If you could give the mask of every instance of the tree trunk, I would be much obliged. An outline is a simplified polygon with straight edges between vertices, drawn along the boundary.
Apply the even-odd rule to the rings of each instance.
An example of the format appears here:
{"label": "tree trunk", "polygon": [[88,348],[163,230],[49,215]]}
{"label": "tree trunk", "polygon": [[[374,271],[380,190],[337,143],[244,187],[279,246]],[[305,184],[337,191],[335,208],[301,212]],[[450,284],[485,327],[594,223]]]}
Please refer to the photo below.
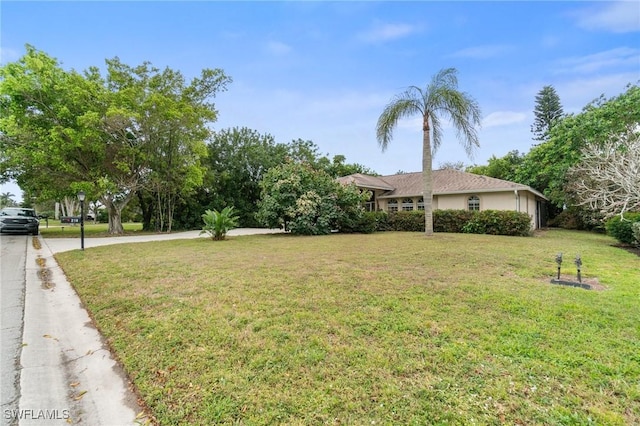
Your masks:
{"label": "tree trunk", "polygon": [[133,192],[129,192],[122,200],[118,200],[111,196],[103,196],[101,200],[108,212],[109,234],[114,235],[120,235],[124,233],[124,230],[122,224],[122,211],[131,199],[134,194]]}
{"label": "tree trunk", "polygon": [[122,225],[121,216],[122,209],[117,207],[113,203],[109,203],[109,205],[107,205],[108,215],[109,231],[108,229],[109,234],[114,235],[119,235],[124,234],[124,230]]}
{"label": "tree trunk", "polygon": [[422,162],[423,172],[423,194],[425,214],[425,236],[433,236],[433,187],[432,164],[432,152],[430,140],[430,135],[429,116],[426,112],[423,117],[423,158]]}
{"label": "tree trunk", "polygon": [[153,202],[147,202],[141,190],[140,189],[137,193],[139,204],[142,211],[143,223],[143,231],[151,231],[151,222],[153,214]]}

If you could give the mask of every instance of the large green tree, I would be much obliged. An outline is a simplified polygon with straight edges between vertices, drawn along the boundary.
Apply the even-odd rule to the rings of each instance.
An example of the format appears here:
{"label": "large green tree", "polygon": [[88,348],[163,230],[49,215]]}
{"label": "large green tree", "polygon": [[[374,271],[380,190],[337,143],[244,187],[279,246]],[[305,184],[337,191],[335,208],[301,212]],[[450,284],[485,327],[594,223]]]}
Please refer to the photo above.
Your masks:
{"label": "large green tree", "polygon": [[371,194],[359,191],[354,185],[344,186],[323,170],[319,170],[307,163],[288,161],[270,169],[266,174],[260,184],[261,190],[261,197],[259,204],[258,218],[266,226],[272,228],[281,227],[296,234],[313,235],[327,234],[336,229],[341,229],[344,224],[353,224],[364,214],[363,204]]}
{"label": "large green tree", "polygon": [[534,123],[531,127],[531,130],[534,135],[534,140],[542,141],[547,140],[554,125],[562,118],[564,114],[560,99],[554,87],[548,84],[542,88],[535,97],[534,115],[535,115]]}
{"label": "large green tree", "polygon": [[548,140],[534,147],[527,154],[517,172],[516,181],[530,186],[544,193],[554,205],[560,208],[571,205],[570,182],[566,172],[581,161],[583,149],[589,144],[601,145],[608,141],[611,136],[623,134],[630,128],[640,125],[640,88],[636,85],[629,85],[624,93],[607,99],[602,96],[585,106],[580,113],[568,115],[554,125],[550,132]]}
{"label": "large green tree", "polygon": [[516,150],[508,152],[504,157],[497,157],[493,154],[486,165],[476,165],[470,166],[465,168],[466,172],[487,176],[510,181],[517,181],[517,172],[524,160],[525,155]]}
{"label": "large green tree", "polygon": [[257,202],[260,197],[260,182],[268,170],[275,166],[284,162],[288,155],[287,145],[276,143],[274,138],[269,134],[261,134],[255,130],[243,127],[227,129],[214,132],[208,144],[208,156],[207,161],[209,178],[205,187],[209,202],[207,208],[220,210],[227,206],[233,206],[238,214],[240,225],[250,227],[259,225],[254,217],[257,210]]}
{"label": "large green tree", "polygon": [[423,196],[425,207],[425,233],[428,237],[433,234],[433,211],[432,198],[433,192],[432,155],[442,143],[442,118],[448,119],[456,130],[458,138],[469,155],[479,145],[476,127],[480,125],[481,117],[481,112],[477,103],[469,94],[458,90],[457,69],[449,68],[438,72],[424,89],[412,85],[405,91],[394,98],[384,109],[377,122],[377,140],[383,151],[387,148],[392,139],[393,132],[399,120],[417,115],[422,117],[423,142],[422,149]]}
{"label": "large green tree", "polygon": [[107,73],[104,78],[95,66],[82,73],[63,70],[57,60],[27,45],[27,52],[21,59],[0,68],[0,101],[3,105],[0,120],[0,172],[5,177],[15,178],[22,188],[44,200],[73,195],[82,188],[92,200],[100,200],[109,213],[109,231],[113,234],[122,233],[121,212],[137,192],[144,190],[151,191],[159,205],[170,217],[172,202],[178,194],[185,194],[202,181],[199,158],[205,154],[204,141],[208,133],[206,125],[216,119],[216,110],[210,101],[217,91],[225,89],[230,79],[220,70],[203,70],[200,77],[186,84],[181,74],[168,69],[162,72],[145,63],[136,67],[125,66],[117,58],[107,61]]}
{"label": "large green tree", "polygon": [[201,76],[187,83],[181,73],[168,68],[160,70],[147,63],[131,68],[116,58],[108,61],[109,84],[118,94],[122,94],[125,104],[123,108],[132,119],[132,136],[136,141],[147,167],[141,187],[136,191],[145,215],[145,228],[171,232],[176,202],[192,195],[197,187],[201,186],[206,168],[202,161],[207,154],[206,141],[210,133],[208,125],[216,120],[217,112],[210,101],[218,91],[225,90],[230,79],[220,70],[203,70]]}
{"label": "large green tree", "polygon": [[91,126],[92,122],[105,115],[108,102],[104,88],[94,74],[83,75],[73,71],[64,71],[56,60],[28,45],[27,52],[19,61],[0,66],[0,172],[4,178],[13,178],[22,189],[42,199],[61,198],[66,195],[75,195],[71,184],[84,181],[95,181],[103,175],[98,167],[101,158],[95,154],[103,143],[103,138],[99,131]]}
{"label": "large green tree", "polygon": [[310,140],[295,139],[288,143],[279,143],[269,134],[262,134],[255,130],[243,127],[239,128],[222,129],[213,133],[208,144],[208,157],[205,162],[208,168],[203,186],[198,191],[195,197],[198,203],[188,202],[179,205],[180,221],[184,221],[184,227],[191,227],[199,221],[200,213],[199,208],[220,210],[227,206],[233,206],[238,215],[240,226],[252,227],[261,225],[254,216],[258,210],[257,203],[261,194],[260,183],[267,171],[288,161],[307,165],[315,170],[322,170],[332,177],[344,176],[353,173],[374,173],[362,165],[347,163],[345,155],[335,155],[331,160],[326,156],[321,156],[319,147]]}

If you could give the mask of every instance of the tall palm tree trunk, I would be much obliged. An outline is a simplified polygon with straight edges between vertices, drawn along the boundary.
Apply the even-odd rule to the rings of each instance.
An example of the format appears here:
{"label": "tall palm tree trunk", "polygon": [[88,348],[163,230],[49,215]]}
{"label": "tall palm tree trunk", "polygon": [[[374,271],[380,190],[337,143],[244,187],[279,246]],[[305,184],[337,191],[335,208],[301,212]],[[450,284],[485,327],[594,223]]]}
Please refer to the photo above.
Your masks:
{"label": "tall palm tree trunk", "polygon": [[422,161],[423,175],[423,195],[425,214],[425,235],[430,236],[434,234],[433,225],[433,192],[432,169],[432,153],[430,137],[430,133],[429,118],[428,114],[424,114],[423,119],[423,157]]}

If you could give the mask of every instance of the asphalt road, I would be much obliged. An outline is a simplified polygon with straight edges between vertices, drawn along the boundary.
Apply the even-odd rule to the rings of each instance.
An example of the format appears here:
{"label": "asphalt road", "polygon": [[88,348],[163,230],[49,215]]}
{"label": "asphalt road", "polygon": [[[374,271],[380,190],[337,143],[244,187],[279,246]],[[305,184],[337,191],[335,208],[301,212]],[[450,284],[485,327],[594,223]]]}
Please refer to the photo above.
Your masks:
{"label": "asphalt road", "polygon": [[29,236],[20,235],[0,234],[0,365],[1,379],[0,384],[1,406],[2,410],[0,424],[13,426],[19,423],[8,414],[18,409],[20,392],[19,388],[20,376],[20,357],[22,345],[23,324],[25,293],[25,264],[27,252],[27,244],[30,240]]}

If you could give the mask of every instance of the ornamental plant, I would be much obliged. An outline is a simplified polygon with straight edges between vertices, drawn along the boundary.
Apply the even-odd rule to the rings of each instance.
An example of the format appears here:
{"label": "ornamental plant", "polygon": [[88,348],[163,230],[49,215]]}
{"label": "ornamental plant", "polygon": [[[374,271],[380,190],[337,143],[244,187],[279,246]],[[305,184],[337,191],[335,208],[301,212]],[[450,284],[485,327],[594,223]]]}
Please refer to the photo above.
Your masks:
{"label": "ornamental plant", "polygon": [[202,216],[204,223],[204,225],[200,234],[201,235],[206,233],[209,234],[212,240],[224,240],[228,231],[238,226],[238,217],[234,214],[233,207],[229,206],[220,211],[214,210],[207,210]]}

